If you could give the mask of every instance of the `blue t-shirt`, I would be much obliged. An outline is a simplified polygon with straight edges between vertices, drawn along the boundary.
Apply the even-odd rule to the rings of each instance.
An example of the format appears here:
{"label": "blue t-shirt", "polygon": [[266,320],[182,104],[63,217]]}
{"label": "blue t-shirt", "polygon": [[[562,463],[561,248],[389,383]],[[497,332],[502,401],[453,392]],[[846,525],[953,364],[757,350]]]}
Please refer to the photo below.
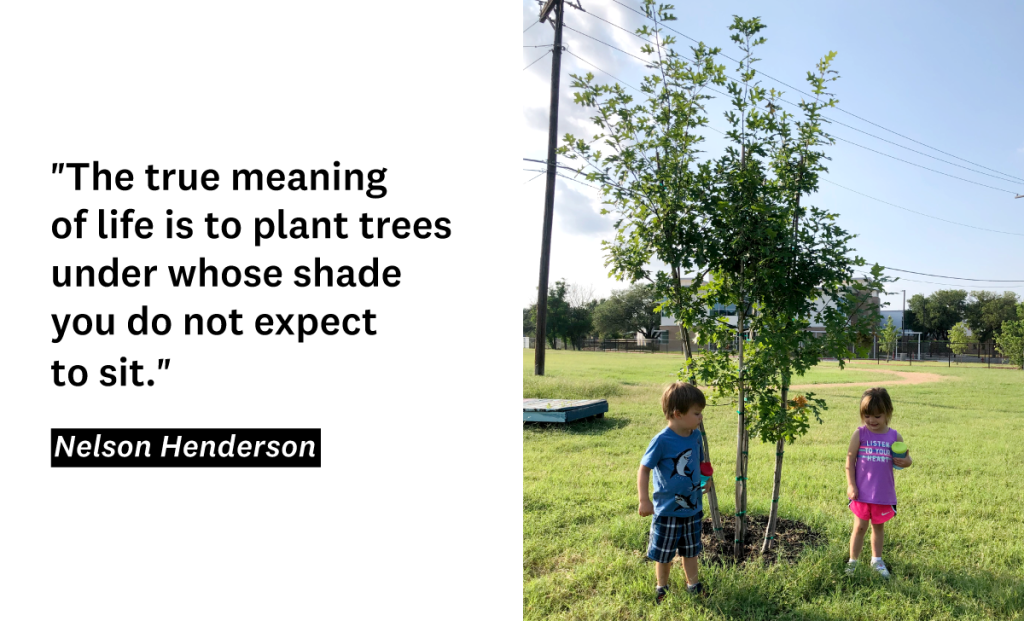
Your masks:
{"label": "blue t-shirt", "polygon": [[655,516],[691,517],[702,510],[701,478],[699,465],[702,452],[701,434],[699,430],[693,430],[688,437],[683,437],[667,427],[653,438],[640,463],[653,471],[654,487],[653,500]]}

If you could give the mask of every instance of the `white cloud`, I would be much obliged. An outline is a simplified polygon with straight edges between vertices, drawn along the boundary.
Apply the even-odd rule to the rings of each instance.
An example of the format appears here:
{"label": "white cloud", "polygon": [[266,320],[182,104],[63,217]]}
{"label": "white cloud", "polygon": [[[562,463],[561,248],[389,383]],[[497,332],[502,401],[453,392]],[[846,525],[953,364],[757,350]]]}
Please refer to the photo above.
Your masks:
{"label": "white cloud", "polygon": [[[555,213],[558,219],[559,227],[564,233],[589,236],[609,236],[612,231],[612,223],[609,217],[599,214],[600,203],[593,198],[571,187],[575,182],[559,178],[556,188]],[[583,191],[597,195],[597,191],[581,185]]]}

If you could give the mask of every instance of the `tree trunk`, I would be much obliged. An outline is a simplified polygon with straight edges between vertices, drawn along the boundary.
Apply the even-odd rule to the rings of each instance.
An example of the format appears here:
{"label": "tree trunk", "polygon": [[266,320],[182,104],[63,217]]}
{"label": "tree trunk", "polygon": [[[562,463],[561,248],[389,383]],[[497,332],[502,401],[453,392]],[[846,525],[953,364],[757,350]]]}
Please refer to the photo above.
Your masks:
{"label": "tree trunk", "polygon": [[[706,484],[708,503],[711,514],[715,537],[720,541],[724,541],[723,527],[717,499],[717,495],[714,484],[714,480],[712,477]],[[684,341],[683,349],[688,362],[692,361],[692,353],[689,336],[689,331],[680,324],[680,330],[681,336]],[[709,462],[711,461],[707,436],[704,425],[702,420],[700,428],[705,459]],[[690,374],[688,380],[691,384],[696,385],[695,378]]]}
{"label": "tree trunk", "polygon": [[[707,495],[708,503],[712,519],[714,536],[720,541],[724,541],[724,537],[721,516],[718,505],[717,496],[714,484],[714,478],[712,477],[706,482]],[[702,439],[705,458],[710,462],[709,445],[703,423],[701,421],[700,430],[702,435]]]}
{"label": "tree trunk", "polygon": [[[742,504],[742,519],[740,525],[740,534],[741,542],[745,542],[748,523],[746,514],[748,507],[748,494],[749,486],[747,485],[749,454],[749,434],[745,424],[745,404],[744,407],[744,426],[742,432],[743,438],[742,461],[742,481],[743,485]],[[747,399],[744,395],[744,405]]]}
{"label": "tree trunk", "polygon": [[[785,442],[781,437],[776,444],[776,455],[772,499],[768,523],[761,552],[763,554],[769,550],[775,538],[778,515],[778,507],[780,494],[782,466]],[[782,389],[782,408],[787,407],[788,401],[788,386],[784,385]]]}
{"label": "tree trunk", "polygon": [[[762,555],[769,550],[775,538],[778,515],[782,467],[785,442],[780,428],[778,439],[776,443],[776,456],[772,495],[769,517],[761,551]],[[791,376],[790,371],[791,359],[786,351],[786,367],[782,370],[781,407],[782,420],[786,419],[788,404],[788,394]],[[798,213],[794,215],[792,229],[794,254],[798,251],[797,233],[799,218]],[[798,209],[800,204],[800,193],[796,193],[795,202]],[[792,276],[793,265],[791,264],[787,274],[787,278]],[[800,164],[802,169],[805,157],[801,156]],[[786,326],[788,330],[791,324],[787,321]]]}
{"label": "tree trunk", "polygon": [[[736,474],[734,530],[734,554],[737,561],[742,560],[742,547],[745,533],[746,521],[746,509],[745,505],[746,491],[746,444],[745,411],[743,376],[743,364],[744,338],[743,329],[745,316],[742,289],[738,306],[737,333],[739,337],[738,354],[738,428],[737,441]],[[743,269],[741,263],[741,278]]]}

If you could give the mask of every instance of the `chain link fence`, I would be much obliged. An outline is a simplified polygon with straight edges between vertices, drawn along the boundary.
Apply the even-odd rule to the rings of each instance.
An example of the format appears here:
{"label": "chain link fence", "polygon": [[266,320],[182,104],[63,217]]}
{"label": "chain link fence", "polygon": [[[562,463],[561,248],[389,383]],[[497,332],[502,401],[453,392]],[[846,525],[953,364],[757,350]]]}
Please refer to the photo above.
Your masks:
{"label": "chain link fence", "polygon": [[[640,340],[636,339],[583,339],[576,342],[566,342],[562,339],[556,339],[556,345],[553,349],[608,352],[660,353],[668,353],[668,341],[655,339]],[[527,337],[524,337],[524,348],[536,348],[536,341],[535,337],[530,337],[527,345]],[[680,352],[678,345],[674,351]],[[552,349],[548,341],[547,348]]]}
{"label": "chain link fence", "polygon": [[[916,363],[949,366],[965,364],[990,367],[1012,367],[1010,360],[1003,355],[994,341],[978,342],[959,342],[944,340],[931,340],[904,338],[895,343],[889,352],[881,351],[881,347],[876,343],[869,355],[857,358],[884,361],[895,361],[906,362],[911,365]],[[864,347],[860,353],[866,353]]]}
{"label": "chain link fence", "polygon": [[[989,368],[1014,368],[1009,359],[1002,355],[994,341],[961,343],[942,340],[918,339],[906,337],[893,345],[890,352],[885,352],[878,342],[868,343],[852,352],[848,359],[890,364],[895,363],[912,365],[947,366],[966,365]],[[562,339],[556,339],[554,349],[599,352],[666,353],[681,354],[679,341],[670,342],[663,339],[583,339],[576,342],[566,342]],[[536,348],[536,338],[523,336],[524,348]]]}

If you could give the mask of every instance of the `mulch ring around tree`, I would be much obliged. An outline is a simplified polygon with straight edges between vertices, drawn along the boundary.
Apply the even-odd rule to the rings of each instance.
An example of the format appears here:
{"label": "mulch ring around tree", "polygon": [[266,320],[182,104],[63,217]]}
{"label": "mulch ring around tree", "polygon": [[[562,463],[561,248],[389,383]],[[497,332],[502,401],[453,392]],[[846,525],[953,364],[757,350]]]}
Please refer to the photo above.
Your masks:
{"label": "mulch ring around tree", "polygon": [[[778,519],[775,538],[771,548],[762,556],[761,551],[769,517],[765,515],[752,515],[747,518],[746,534],[742,552],[742,562],[753,561],[768,563],[775,563],[779,561],[794,562],[806,546],[813,546],[825,543],[824,535],[814,531],[807,525],[801,522],[787,519]],[[733,522],[735,518],[723,516],[723,525],[724,541],[720,541],[715,537],[711,519],[706,515],[702,525],[702,539],[703,551],[699,558],[702,563],[709,563],[731,565],[736,563],[734,551],[734,531]]]}

